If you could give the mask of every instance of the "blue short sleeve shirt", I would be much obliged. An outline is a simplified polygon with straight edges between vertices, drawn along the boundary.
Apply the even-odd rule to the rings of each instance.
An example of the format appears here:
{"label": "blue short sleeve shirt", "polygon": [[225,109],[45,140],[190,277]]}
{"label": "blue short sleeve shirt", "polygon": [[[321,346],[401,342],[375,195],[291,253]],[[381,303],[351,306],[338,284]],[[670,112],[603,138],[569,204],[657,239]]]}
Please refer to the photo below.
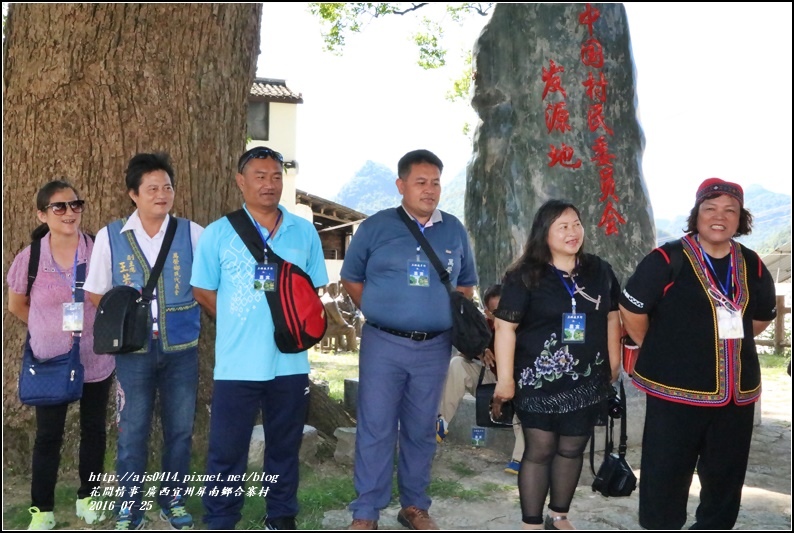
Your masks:
{"label": "blue short sleeve shirt", "polygon": [[[405,331],[444,331],[452,327],[448,292],[424,251],[416,252],[419,245],[394,208],[378,212],[366,219],[356,231],[346,252],[341,274],[341,279],[364,284],[361,309],[368,322],[384,327]],[[441,216],[431,224],[425,226],[424,235],[449,273],[452,285],[467,287],[477,285],[477,276],[473,255],[467,233],[462,223],[453,215],[439,211]],[[408,286],[408,264],[417,261],[417,253],[420,261],[426,263],[430,279],[429,286]]]}
{"label": "blue short sleeve shirt", "polygon": [[[200,238],[195,253],[191,282],[193,287],[217,292],[215,360],[214,380],[266,381],[280,376],[309,373],[308,353],[284,354],[277,349],[274,338],[274,325],[264,291],[254,290],[255,260],[225,216],[208,226]],[[279,206],[283,214],[281,225],[269,244],[275,253],[304,270],[310,276],[315,287],[320,287],[329,283],[320,239],[312,223],[288,212],[283,206]],[[263,235],[267,236],[267,229],[260,226]]]}

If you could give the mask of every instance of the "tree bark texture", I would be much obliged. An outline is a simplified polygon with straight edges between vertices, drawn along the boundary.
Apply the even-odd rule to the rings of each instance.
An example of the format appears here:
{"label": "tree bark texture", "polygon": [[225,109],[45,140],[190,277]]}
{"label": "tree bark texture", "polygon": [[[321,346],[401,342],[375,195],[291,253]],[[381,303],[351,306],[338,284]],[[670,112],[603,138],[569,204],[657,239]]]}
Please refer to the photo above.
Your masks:
{"label": "tree bark texture", "polygon": [[332,438],[337,427],[355,427],[355,422],[345,410],[341,404],[329,396],[323,389],[313,382],[310,381],[310,403],[307,424],[313,426],[322,434],[327,437]]}
{"label": "tree bark texture", "polygon": [[584,249],[610,262],[619,280],[624,283],[637,264],[655,246],[655,229],[650,201],[642,173],[642,157],[645,139],[639,122],[635,72],[631,49],[628,22],[623,4],[519,3],[498,3],[475,45],[473,106],[481,120],[475,134],[472,159],[468,167],[465,207],[467,225],[473,240],[481,287],[499,282],[508,266],[522,253],[537,209],[548,199],[566,199],[578,207],[585,232]]}
{"label": "tree bark texture", "polygon": [[[242,4],[10,4],[5,32],[3,84],[4,125],[3,176],[3,271],[5,275],[15,255],[30,242],[29,231],[36,226],[35,195],[41,184],[61,176],[71,181],[88,203],[83,216],[83,229],[93,232],[133,210],[123,181],[128,158],[139,152],[166,151],[173,157],[176,198],[172,214],[188,218],[204,226],[240,205],[241,199],[233,180],[236,161],[246,146],[246,107],[259,49],[261,3]],[[7,288],[4,284],[3,398],[5,464],[28,465],[34,431],[33,410],[19,405],[17,383],[25,326],[7,310]],[[211,392],[214,337],[202,332],[198,414],[206,414]],[[66,440],[67,449],[77,446],[79,430],[70,422]],[[64,459],[77,454],[64,449]]]}

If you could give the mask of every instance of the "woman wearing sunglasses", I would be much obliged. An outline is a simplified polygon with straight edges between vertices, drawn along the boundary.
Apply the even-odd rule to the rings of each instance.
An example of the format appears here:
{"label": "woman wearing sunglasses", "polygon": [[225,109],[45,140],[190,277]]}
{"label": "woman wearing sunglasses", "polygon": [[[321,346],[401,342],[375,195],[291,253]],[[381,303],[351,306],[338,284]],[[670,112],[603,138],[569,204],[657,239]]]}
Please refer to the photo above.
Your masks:
{"label": "woman wearing sunglasses", "polygon": [[[32,232],[32,239],[40,241],[40,252],[36,277],[28,297],[28,269],[32,246],[27,247],[15,257],[7,277],[9,288],[9,311],[28,325],[31,349],[38,359],[48,359],[70,351],[73,334],[81,330],[80,357],[85,371],[83,393],[80,403],[80,425],[79,474],[81,483],[77,492],[76,515],[90,525],[102,519],[102,513],[93,509],[91,491],[100,484],[96,480],[103,471],[106,442],[106,410],[115,362],[111,356],[93,354],[93,325],[96,309],[86,297],[81,305],[74,298],[78,265],[88,264],[94,241],[80,230],[81,215],[86,205],[72,185],[62,180],[54,180],[42,186],[36,197],[37,217],[42,224]],[[54,496],[68,404],[36,408],[37,431],[33,450],[31,496],[31,530],[45,530],[54,528]]]}

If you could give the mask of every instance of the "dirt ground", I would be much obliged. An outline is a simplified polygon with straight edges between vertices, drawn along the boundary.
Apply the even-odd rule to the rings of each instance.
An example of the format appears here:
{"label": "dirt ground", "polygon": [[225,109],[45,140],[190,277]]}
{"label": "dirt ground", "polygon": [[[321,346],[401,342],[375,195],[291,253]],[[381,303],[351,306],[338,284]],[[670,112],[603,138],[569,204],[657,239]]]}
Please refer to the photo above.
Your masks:
{"label": "dirt ground", "polygon": [[[764,379],[764,391],[762,399],[762,422],[755,428],[742,505],[735,529],[750,530],[791,530],[791,458],[791,419],[792,413],[791,378],[784,375],[776,379]],[[439,447],[434,465],[434,477],[458,481],[462,486],[490,494],[477,502],[452,498],[434,498],[430,513],[442,529],[459,530],[521,530],[520,512],[515,475],[504,473],[503,468],[509,458],[492,450],[444,443]],[[635,490],[629,498],[606,498],[591,490],[592,477],[587,456],[582,476],[574,497],[569,515],[572,523],[579,529],[640,530],[637,514],[639,491]],[[323,526],[327,529],[345,529],[352,517],[348,510],[326,512]],[[394,503],[380,513],[379,529],[405,529],[397,523],[398,504]],[[696,476],[690,491],[687,527],[693,523],[700,487]],[[639,478],[641,448],[635,447],[628,452],[628,461]]]}
{"label": "dirt ground", "polygon": [[[430,512],[442,529],[453,530],[515,530],[521,528],[516,476],[502,471],[509,457],[490,449],[444,443],[438,447],[432,477],[459,483],[462,489],[469,489],[468,497],[435,497]],[[775,379],[764,379],[764,392],[762,400],[762,421],[755,429],[742,506],[735,529],[748,530],[791,530],[791,397],[791,378],[784,375]],[[591,490],[592,477],[587,457],[583,473],[572,504],[570,515],[572,523],[580,529],[640,530],[637,519],[638,491],[625,498],[605,498]],[[28,502],[29,480],[14,476],[3,476],[3,507]],[[326,512],[323,521],[323,529],[345,529],[352,519],[345,503],[340,503],[339,509]],[[405,529],[397,523],[398,504],[394,503],[381,512],[379,529]],[[688,527],[694,520],[694,513],[698,500],[699,485],[696,477],[690,492]],[[641,448],[635,447],[628,452],[628,460],[639,477]],[[59,513],[58,530],[80,528],[79,521],[63,521]],[[155,529],[165,524],[156,520],[147,522],[146,529]],[[112,528],[113,522],[107,521],[101,527]],[[341,470],[338,465],[328,465],[337,472]]]}

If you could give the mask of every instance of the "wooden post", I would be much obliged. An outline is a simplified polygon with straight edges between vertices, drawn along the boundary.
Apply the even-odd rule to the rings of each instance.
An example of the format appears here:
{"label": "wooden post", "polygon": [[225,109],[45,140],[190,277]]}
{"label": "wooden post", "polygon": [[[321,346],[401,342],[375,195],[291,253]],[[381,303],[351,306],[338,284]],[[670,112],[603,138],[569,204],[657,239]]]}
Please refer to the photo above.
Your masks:
{"label": "wooden post", "polygon": [[774,345],[775,354],[781,354],[785,345],[785,319],[786,315],[785,302],[785,296],[781,295],[776,295],[776,306],[777,314],[775,322]]}

